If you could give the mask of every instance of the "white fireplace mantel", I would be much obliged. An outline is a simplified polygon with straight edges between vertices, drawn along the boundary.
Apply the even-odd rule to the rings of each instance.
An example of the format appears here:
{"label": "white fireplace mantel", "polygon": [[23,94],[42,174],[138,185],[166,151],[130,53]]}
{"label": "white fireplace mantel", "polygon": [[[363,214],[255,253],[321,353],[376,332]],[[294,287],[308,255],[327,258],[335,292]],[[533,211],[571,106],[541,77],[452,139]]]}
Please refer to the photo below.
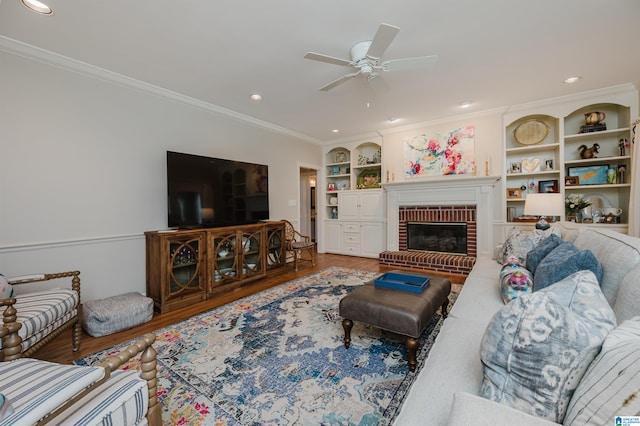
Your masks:
{"label": "white fireplace mantel", "polygon": [[386,193],[387,217],[387,251],[399,251],[399,207],[404,206],[472,205],[476,205],[477,221],[477,245],[478,255],[491,255],[493,246],[492,237],[492,220],[491,215],[494,203],[494,186],[500,180],[500,176],[468,176],[456,175],[458,176],[446,176],[400,182],[386,183],[382,185]]}

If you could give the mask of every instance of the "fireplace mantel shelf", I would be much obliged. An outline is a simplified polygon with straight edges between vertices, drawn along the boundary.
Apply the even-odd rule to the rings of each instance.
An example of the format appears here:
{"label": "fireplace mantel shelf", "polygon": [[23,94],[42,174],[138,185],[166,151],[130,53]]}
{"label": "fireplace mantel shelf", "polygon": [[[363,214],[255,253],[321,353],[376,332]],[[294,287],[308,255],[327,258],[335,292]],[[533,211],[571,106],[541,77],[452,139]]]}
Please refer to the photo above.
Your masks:
{"label": "fireplace mantel shelf", "polygon": [[408,189],[412,187],[435,186],[447,186],[454,184],[457,186],[473,186],[492,185],[501,179],[501,176],[478,176],[456,175],[452,175],[448,176],[442,176],[397,182],[382,183],[382,187],[388,190]]}

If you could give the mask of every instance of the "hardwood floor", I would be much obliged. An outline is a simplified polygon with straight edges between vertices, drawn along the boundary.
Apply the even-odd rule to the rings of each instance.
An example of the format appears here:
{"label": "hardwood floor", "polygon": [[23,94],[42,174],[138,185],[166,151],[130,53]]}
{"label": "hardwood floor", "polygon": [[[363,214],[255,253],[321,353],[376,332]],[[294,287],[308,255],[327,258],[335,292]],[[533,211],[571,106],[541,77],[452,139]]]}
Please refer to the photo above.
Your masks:
{"label": "hardwood floor", "polygon": [[[309,262],[300,263],[298,272],[293,271],[293,266],[287,266],[284,273],[263,280],[257,281],[211,300],[203,301],[175,311],[163,314],[155,313],[151,321],[136,327],[106,336],[95,338],[88,335],[82,330],[81,345],[79,352],[72,352],[71,330],[67,331],[33,355],[33,358],[69,364],[74,360],[156,330],[235,300],[326,268],[332,266],[339,266],[378,272],[384,272],[394,268],[379,265],[378,259],[328,254],[318,254],[315,267]],[[448,277],[454,283],[461,283],[459,277]]]}

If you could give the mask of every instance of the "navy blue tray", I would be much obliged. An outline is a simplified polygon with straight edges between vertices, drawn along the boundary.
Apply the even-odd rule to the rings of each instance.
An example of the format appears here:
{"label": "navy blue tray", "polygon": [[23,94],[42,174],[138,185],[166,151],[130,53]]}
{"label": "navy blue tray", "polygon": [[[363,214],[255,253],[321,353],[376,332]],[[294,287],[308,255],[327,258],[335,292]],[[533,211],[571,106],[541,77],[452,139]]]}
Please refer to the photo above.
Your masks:
{"label": "navy blue tray", "polygon": [[374,286],[417,293],[421,293],[429,284],[429,277],[404,274],[392,272],[388,272],[374,280]]}

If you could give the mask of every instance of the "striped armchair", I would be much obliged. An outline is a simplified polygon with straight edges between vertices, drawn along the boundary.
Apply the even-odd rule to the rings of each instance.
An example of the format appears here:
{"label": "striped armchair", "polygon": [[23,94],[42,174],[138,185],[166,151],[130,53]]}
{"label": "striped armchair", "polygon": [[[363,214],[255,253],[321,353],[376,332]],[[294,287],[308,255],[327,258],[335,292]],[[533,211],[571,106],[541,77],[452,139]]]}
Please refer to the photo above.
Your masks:
{"label": "striped armchair", "polygon": [[10,287],[20,286],[21,291],[27,284],[49,281],[59,283],[61,279],[71,279],[69,288],[42,289],[43,286],[38,286],[40,291],[27,292],[23,291],[16,295],[11,295],[4,299],[0,299],[0,306],[4,307],[3,312],[3,323],[9,329],[9,334],[3,338],[0,344],[0,350],[9,343],[12,351],[4,351],[5,360],[15,359],[24,356],[30,356],[67,329],[73,328],[72,337],[73,351],[78,351],[80,344],[80,283],[79,270],[61,273],[32,275],[7,279]]}
{"label": "striped armchair", "polygon": [[[126,349],[94,366],[63,365],[35,359],[23,358],[0,362],[0,399],[4,403],[0,409],[0,426],[11,425],[100,425],[109,424],[123,426],[148,425],[157,426],[161,424],[161,407],[157,397],[156,353],[152,345],[156,336],[151,332]],[[140,372],[130,369],[118,369],[140,354]],[[11,333],[6,326],[2,326],[0,332],[2,339]],[[12,346],[6,346],[0,354],[5,350],[10,350]]]}

